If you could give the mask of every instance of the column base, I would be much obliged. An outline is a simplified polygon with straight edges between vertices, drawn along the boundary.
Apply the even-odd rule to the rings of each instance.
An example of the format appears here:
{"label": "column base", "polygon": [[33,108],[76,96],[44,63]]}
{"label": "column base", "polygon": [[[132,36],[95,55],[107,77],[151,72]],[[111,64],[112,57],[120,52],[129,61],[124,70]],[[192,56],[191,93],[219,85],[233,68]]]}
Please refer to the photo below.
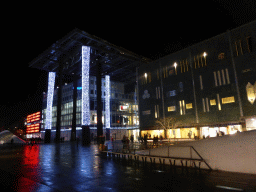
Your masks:
{"label": "column base", "polygon": [[90,143],[90,130],[89,126],[87,126],[83,125],[82,128],[82,144],[85,145],[89,145]]}
{"label": "column base", "polygon": [[75,132],[71,132],[70,142],[71,141],[76,141],[76,133]]}
{"label": "column base", "polygon": [[50,143],[51,141],[51,129],[45,129],[44,143]]}
{"label": "column base", "polygon": [[109,141],[110,139],[110,128],[106,128],[106,140]]}

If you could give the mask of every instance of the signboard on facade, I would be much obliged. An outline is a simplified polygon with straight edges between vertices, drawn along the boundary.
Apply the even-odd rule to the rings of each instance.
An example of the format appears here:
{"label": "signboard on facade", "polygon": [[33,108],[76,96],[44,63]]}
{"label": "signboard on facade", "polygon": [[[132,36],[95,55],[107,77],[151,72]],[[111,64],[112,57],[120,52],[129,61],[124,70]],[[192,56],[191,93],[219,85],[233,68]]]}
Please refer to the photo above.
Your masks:
{"label": "signboard on facade", "polygon": [[36,133],[40,131],[41,117],[41,112],[38,112],[31,114],[27,116],[27,127],[26,132],[27,134]]}

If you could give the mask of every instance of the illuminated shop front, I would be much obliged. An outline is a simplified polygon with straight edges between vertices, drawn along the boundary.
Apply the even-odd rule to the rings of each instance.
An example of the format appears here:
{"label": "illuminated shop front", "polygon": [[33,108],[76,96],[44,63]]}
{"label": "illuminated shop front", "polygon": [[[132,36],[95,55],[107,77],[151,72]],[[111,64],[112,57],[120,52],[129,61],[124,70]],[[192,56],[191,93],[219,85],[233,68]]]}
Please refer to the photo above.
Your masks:
{"label": "illuminated shop front", "polygon": [[246,130],[248,131],[252,130],[256,130],[256,117],[251,117],[249,118],[248,118],[244,121],[246,121]]}
{"label": "illuminated shop front", "polygon": [[197,128],[177,128],[175,129],[171,129],[167,131],[167,138],[178,138],[191,139],[195,137],[196,136],[198,136],[198,133]]}
{"label": "illuminated shop front", "polygon": [[143,130],[141,131],[141,135],[143,138],[145,134],[146,135],[148,136],[148,139],[154,139],[152,138],[156,137],[160,138],[162,136],[164,139],[164,130],[160,129],[158,130]]}
{"label": "illuminated shop front", "polygon": [[200,128],[200,138],[202,138],[215,137],[220,136],[224,134],[225,135],[230,135],[234,134],[238,132],[242,132],[242,126],[240,125],[229,125],[226,127],[211,127],[207,126],[203,127]]}

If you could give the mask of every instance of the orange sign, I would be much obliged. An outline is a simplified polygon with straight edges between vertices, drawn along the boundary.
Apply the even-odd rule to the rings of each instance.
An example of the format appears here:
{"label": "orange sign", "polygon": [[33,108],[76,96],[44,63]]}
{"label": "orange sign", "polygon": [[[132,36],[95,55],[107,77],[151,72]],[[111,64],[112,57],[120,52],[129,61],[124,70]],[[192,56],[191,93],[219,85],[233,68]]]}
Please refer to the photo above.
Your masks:
{"label": "orange sign", "polygon": [[40,124],[41,116],[41,112],[37,112],[27,116],[27,134],[30,133],[36,133],[40,131]]}

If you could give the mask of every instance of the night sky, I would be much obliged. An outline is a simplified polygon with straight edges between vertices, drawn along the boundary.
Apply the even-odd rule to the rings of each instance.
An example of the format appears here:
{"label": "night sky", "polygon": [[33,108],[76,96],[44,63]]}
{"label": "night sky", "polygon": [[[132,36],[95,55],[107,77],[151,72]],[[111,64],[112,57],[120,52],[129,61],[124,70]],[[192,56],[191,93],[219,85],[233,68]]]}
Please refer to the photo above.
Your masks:
{"label": "night sky", "polygon": [[43,3],[32,4],[30,3],[11,4],[4,7],[9,11],[3,11],[1,27],[2,35],[2,46],[6,49],[2,54],[1,94],[0,107],[0,128],[4,125],[10,124],[31,113],[41,109],[42,92],[47,90],[47,73],[36,69],[27,68],[30,62],[54,43],[75,28],[85,31],[90,34],[97,36],[111,43],[124,48],[137,54],[154,60],[187,47],[203,40],[210,38],[251,21],[256,20],[256,0],[210,0],[199,3],[184,1],[180,0],[163,3],[153,2],[144,4],[139,2],[135,3],[130,1],[110,4],[109,2],[105,4],[101,3],[91,4],[87,2],[73,5],[69,3],[56,5]]}

